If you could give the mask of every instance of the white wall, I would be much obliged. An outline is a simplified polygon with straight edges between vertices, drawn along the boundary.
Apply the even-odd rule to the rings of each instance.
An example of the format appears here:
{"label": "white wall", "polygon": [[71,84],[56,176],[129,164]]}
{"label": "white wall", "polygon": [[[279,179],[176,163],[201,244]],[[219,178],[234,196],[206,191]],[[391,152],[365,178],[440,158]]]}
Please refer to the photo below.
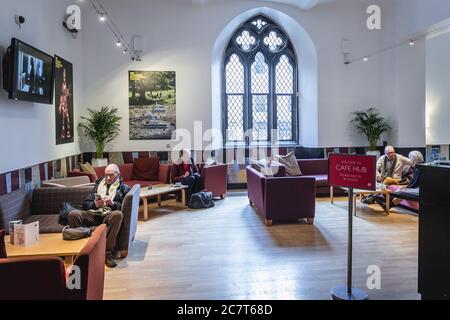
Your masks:
{"label": "white wall", "polygon": [[[213,120],[219,115],[212,112],[211,66],[214,43],[228,23],[243,12],[264,6],[290,16],[308,33],[317,50],[319,67],[317,125],[316,141],[306,145],[310,147],[335,146],[357,146],[366,144],[365,139],[355,133],[349,122],[351,111],[376,106],[384,113],[388,113],[391,106],[386,104],[381,95],[380,62],[344,66],[339,44],[344,36],[351,39],[355,48],[355,55],[379,48],[381,39],[388,31],[368,31],[366,27],[366,1],[323,4],[309,11],[303,11],[291,6],[255,1],[223,2],[200,6],[192,6],[191,2],[179,0],[170,1],[158,0],[154,1],[136,0],[127,1],[105,0],[103,2],[115,21],[126,35],[139,34],[145,36],[147,47],[141,63],[132,63],[114,47],[114,39],[94,14],[87,17],[88,33],[84,43],[85,76],[84,80],[87,106],[94,107],[109,105],[119,107],[123,120],[121,124],[122,135],[110,149],[119,151],[166,150],[167,141],[129,141],[128,108],[128,70],[165,70],[177,72],[177,126],[193,132],[195,120],[202,121],[204,131],[212,127]],[[302,57],[302,49],[298,42],[294,44]],[[382,74],[389,79],[396,79],[392,74]]]}
{"label": "white wall", "polygon": [[[12,1],[0,0],[0,44],[2,56],[9,45],[12,37],[18,38],[51,55],[57,54],[74,64],[74,118],[78,119],[83,95],[81,83],[82,77],[81,63],[82,43],[82,37],[74,41],[70,34],[63,29],[62,23],[67,5],[74,2],[69,0],[16,0]],[[36,104],[24,102],[8,101],[7,92],[1,88],[0,93],[0,173],[7,172],[80,153],[77,141],[77,134],[75,138],[75,143],[56,146],[55,127],[55,108],[51,105]],[[26,22],[20,30],[13,20],[16,14],[24,15]]]}
{"label": "white wall", "polygon": [[438,145],[449,144],[450,140],[450,31],[445,33],[431,38],[427,41],[426,78],[426,89],[427,111],[428,117],[427,122],[427,145]]}

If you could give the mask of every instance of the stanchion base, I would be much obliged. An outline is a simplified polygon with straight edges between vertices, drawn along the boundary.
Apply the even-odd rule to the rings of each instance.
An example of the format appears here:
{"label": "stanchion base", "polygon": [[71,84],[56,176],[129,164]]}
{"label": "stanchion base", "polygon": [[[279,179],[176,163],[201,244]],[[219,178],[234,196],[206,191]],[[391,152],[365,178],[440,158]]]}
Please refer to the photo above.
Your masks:
{"label": "stanchion base", "polygon": [[342,286],[334,288],[331,291],[333,301],[334,300],[367,300],[369,299],[368,294],[364,291],[360,289],[356,288],[352,288],[352,292],[351,296],[348,294],[346,286]]}

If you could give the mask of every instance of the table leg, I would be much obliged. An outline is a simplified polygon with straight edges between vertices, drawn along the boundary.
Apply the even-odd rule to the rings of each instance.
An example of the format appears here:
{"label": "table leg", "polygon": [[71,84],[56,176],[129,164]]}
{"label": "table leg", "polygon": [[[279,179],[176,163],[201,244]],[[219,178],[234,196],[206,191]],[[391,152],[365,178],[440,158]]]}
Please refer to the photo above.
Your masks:
{"label": "table leg", "polygon": [[147,221],[148,219],[148,203],[147,198],[144,198],[143,201],[143,213],[144,221]]}
{"label": "table leg", "polygon": [[389,214],[390,208],[390,193],[388,192],[386,192],[386,197],[385,195],[386,201],[386,214]]}
{"label": "table leg", "polygon": [[334,187],[332,186],[330,186],[330,190],[331,204],[334,204]]}
{"label": "table leg", "polygon": [[182,206],[185,207],[186,207],[186,190],[184,189],[182,189]]}
{"label": "table leg", "polygon": [[158,206],[161,207],[162,196],[160,195],[157,196]]}

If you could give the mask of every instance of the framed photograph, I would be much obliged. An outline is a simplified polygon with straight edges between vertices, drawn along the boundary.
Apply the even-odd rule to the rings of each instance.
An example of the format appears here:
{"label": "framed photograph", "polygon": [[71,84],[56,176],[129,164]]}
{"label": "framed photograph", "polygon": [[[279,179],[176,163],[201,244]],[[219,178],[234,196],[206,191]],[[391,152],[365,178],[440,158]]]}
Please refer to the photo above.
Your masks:
{"label": "framed photograph", "polygon": [[55,112],[56,144],[59,145],[74,142],[74,130],[73,125],[74,121],[73,106],[73,67],[71,63],[58,56],[55,56],[55,101]]}
{"label": "framed photograph", "polygon": [[176,129],[176,73],[169,71],[129,71],[129,102],[130,140],[171,140],[172,134]]}

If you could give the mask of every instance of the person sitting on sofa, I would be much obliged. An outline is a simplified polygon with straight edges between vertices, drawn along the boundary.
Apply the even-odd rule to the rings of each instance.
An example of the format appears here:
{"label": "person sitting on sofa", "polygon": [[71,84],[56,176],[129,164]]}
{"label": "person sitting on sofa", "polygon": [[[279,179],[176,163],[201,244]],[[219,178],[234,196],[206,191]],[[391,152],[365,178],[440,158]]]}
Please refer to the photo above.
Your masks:
{"label": "person sitting on sofa", "polygon": [[98,226],[102,224],[107,224],[107,230],[106,255],[105,263],[108,267],[112,268],[117,266],[113,256],[119,231],[123,220],[123,215],[121,211],[122,203],[126,195],[130,191],[130,187],[123,183],[118,166],[113,163],[105,168],[105,178],[98,179],[94,188],[90,194],[85,200],[83,204],[83,210],[74,210],[70,212],[68,218],[70,228],[77,228],[83,226],[87,227]]}
{"label": "person sitting on sofa", "polygon": [[402,184],[402,178],[408,170],[412,164],[411,160],[399,154],[396,154],[394,147],[388,145],[385,149],[385,155],[380,158],[377,163],[377,181],[383,183],[387,184],[387,180],[393,182],[391,184]]}
{"label": "person sitting on sofa", "polygon": [[[405,188],[412,189],[419,187],[419,169],[417,165],[424,162],[424,157],[420,151],[411,151],[408,156],[411,163],[411,168],[407,173],[402,179],[403,181],[407,181],[408,183]],[[384,195],[377,195],[375,198],[375,202],[379,204],[386,211],[386,199]],[[390,208],[394,207],[402,201],[399,199],[393,199],[391,196],[390,201]],[[401,190],[404,186],[395,185],[391,185],[388,189],[394,192]]]}
{"label": "person sitting on sofa", "polygon": [[189,204],[192,194],[199,192],[201,188],[201,176],[198,168],[194,162],[189,151],[185,149],[180,151],[178,161],[173,161],[174,163],[172,169],[172,181],[176,183],[180,183],[183,185],[188,186],[186,193],[186,200]]}

